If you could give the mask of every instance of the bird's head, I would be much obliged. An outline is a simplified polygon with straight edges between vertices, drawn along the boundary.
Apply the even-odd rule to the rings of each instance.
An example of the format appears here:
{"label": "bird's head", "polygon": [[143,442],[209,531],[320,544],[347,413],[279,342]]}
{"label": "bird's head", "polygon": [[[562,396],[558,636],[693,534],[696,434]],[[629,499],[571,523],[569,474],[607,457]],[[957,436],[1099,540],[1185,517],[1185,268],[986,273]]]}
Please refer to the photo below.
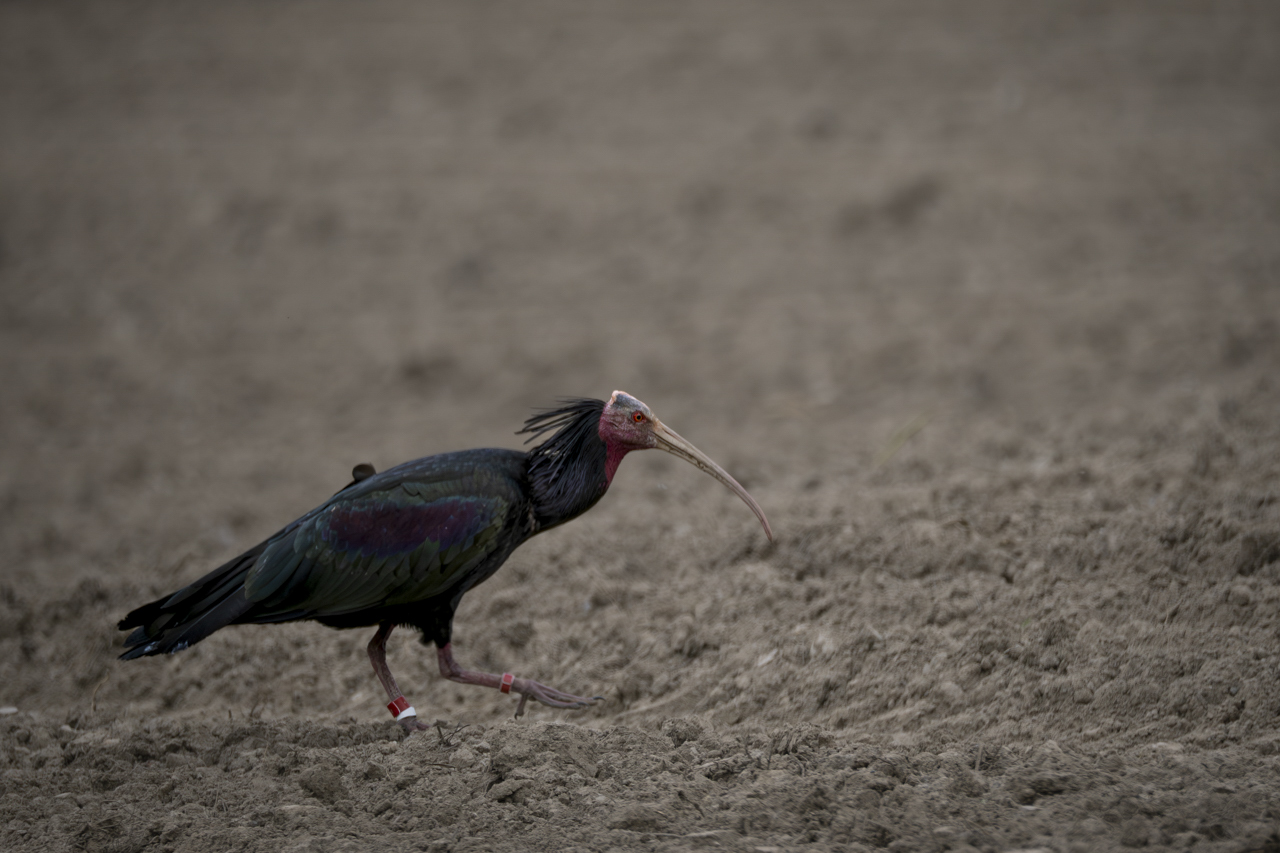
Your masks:
{"label": "bird's head", "polygon": [[768,538],[772,541],[772,531],[763,510],[742,486],[716,463],[686,440],[662,423],[642,401],[622,391],[614,391],[601,414],[598,430],[601,439],[606,445],[608,460],[608,476],[610,480],[622,457],[629,451],[647,449],[659,449],[684,459],[710,475],[734,492],[750,507],[761,523]]}
{"label": "bird's head", "polygon": [[645,403],[623,391],[614,391],[602,412],[599,427],[600,438],[608,445],[631,450],[651,449],[658,446],[657,429],[663,427]]}

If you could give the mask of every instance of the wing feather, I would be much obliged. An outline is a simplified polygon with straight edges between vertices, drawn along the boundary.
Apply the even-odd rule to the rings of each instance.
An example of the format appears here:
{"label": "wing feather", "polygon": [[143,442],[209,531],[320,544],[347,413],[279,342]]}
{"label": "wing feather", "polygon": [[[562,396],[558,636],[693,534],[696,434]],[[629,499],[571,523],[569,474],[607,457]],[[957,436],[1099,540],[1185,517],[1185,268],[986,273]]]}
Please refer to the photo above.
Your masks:
{"label": "wing feather", "polygon": [[341,615],[387,604],[412,603],[442,593],[496,549],[510,502],[501,496],[453,496],[440,483],[422,484],[405,482],[385,491],[345,498],[341,492],[326,506],[268,545],[245,581],[246,596],[258,605],[254,611],[268,617],[276,613],[303,611],[316,616]]}
{"label": "wing feather", "polygon": [[270,602],[293,575],[306,559],[306,554],[300,553],[296,545],[296,530],[285,534],[269,544],[250,571],[245,581],[246,596],[250,601]]}

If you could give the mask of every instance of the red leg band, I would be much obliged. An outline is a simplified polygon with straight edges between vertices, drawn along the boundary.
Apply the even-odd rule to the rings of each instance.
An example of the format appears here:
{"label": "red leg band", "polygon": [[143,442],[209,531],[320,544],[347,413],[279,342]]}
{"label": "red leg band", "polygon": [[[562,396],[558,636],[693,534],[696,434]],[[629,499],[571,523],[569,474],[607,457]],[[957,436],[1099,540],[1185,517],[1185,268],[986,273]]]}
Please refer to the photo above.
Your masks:
{"label": "red leg band", "polygon": [[500,692],[505,694],[510,693],[514,679],[514,675],[510,673],[503,673],[501,680]]}
{"label": "red leg band", "polygon": [[411,707],[407,700],[402,696],[397,698],[387,706],[392,716],[398,719],[400,714],[407,710]]}

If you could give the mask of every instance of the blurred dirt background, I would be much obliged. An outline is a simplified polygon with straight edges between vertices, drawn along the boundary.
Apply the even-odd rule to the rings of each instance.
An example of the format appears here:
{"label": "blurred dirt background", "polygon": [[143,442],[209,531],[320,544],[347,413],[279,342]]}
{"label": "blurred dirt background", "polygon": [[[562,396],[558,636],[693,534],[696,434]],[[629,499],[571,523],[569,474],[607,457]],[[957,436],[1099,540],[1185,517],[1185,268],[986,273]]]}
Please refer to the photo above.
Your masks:
{"label": "blurred dirt background", "polygon": [[[1261,3],[1007,3],[3,3],[0,21],[0,849],[16,851],[945,850],[1280,849],[1280,6]],[[629,390],[743,481],[769,513],[779,540],[769,547],[748,510],[709,478],[669,457],[630,456],[606,500],[584,518],[533,541],[462,604],[455,636],[460,661],[607,697],[589,712],[534,710],[516,722],[509,697],[441,682],[430,651],[399,631],[390,660],[412,702],[440,731],[402,739],[364,655],[367,634],[306,625],[229,628],[179,656],[121,664],[115,622],[131,608],[202,574],[344,486],[351,470],[469,446],[509,446],[528,411],[561,395],[604,396]]]}

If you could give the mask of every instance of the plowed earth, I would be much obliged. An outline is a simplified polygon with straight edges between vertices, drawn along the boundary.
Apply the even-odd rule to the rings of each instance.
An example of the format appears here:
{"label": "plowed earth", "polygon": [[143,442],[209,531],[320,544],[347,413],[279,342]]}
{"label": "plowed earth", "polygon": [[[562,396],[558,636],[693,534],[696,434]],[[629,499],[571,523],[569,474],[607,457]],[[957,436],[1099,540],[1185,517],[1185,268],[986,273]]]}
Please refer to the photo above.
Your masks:
{"label": "plowed earth", "polygon": [[[0,749],[0,848],[7,851],[690,850],[1280,850],[1280,6],[1235,3],[1034,5],[1012,2],[956,4],[40,4],[0,5]],[[742,480],[769,513],[778,541],[768,544],[745,506],[692,467],[655,453],[628,457],[607,498],[587,516],[530,543],[462,603],[454,637],[461,662],[606,697],[585,712],[533,708],[518,721],[510,697],[441,681],[431,652],[403,630],[391,637],[390,662],[412,703],[439,728],[405,738],[388,716],[363,649],[370,635],[305,624],[228,628],[176,657],[119,663],[118,618],[252,545],[347,483],[349,470],[469,446],[510,446],[528,410],[566,394],[604,396],[625,388]]]}

